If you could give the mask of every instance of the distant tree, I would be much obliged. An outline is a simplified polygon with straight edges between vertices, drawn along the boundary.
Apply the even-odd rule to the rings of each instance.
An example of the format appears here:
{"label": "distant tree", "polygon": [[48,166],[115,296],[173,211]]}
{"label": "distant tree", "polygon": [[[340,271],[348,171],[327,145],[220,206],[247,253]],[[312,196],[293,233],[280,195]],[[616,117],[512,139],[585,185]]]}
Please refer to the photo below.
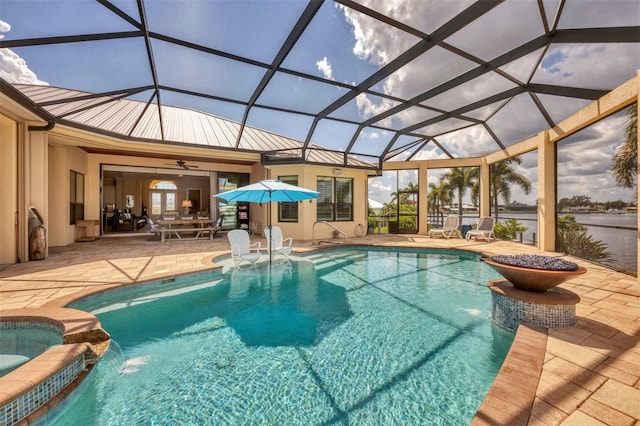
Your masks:
{"label": "distant tree", "polygon": [[490,188],[491,198],[494,209],[494,216],[497,221],[498,217],[498,202],[501,197],[506,204],[509,204],[511,195],[511,187],[514,185],[520,186],[526,195],[531,192],[531,183],[525,176],[516,172],[513,167],[514,163],[518,165],[523,161],[518,157],[513,157],[508,159],[495,163],[490,166]]}
{"label": "distant tree", "polygon": [[442,181],[437,185],[430,183],[429,185],[428,201],[430,211],[440,211],[444,205],[450,202],[450,191],[449,186],[447,182]]}
{"label": "distant tree", "polygon": [[575,195],[570,198],[565,198],[567,197],[561,198],[558,202],[558,211],[565,211],[569,207],[593,207],[594,203],[589,196],[581,195]]}
{"label": "distant tree", "polygon": [[393,202],[388,202],[390,203],[383,203],[383,206],[380,212],[380,214],[384,216],[393,213],[395,216],[395,213],[397,209],[397,205]]}
{"label": "distant tree", "polygon": [[[638,170],[637,117],[637,104],[635,103],[627,109],[628,120],[623,142],[617,150],[612,160],[612,173],[617,185],[626,188],[635,188]],[[635,195],[637,198],[637,191]]]}
{"label": "distant tree", "polygon": [[395,202],[401,204],[406,204],[408,200],[408,195],[402,189],[395,192],[391,193],[392,202]]}
{"label": "distant tree", "polygon": [[583,206],[591,206],[593,203],[590,197],[589,196],[581,195],[574,195],[569,201],[569,205],[572,206],[576,207]]}
{"label": "distant tree", "polygon": [[398,197],[399,193],[397,192],[393,192],[389,195],[391,195],[391,203],[396,203],[398,201]]}
{"label": "distant tree", "polygon": [[411,204],[417,204],[417,200],[415,199],[415,195],[419,193],[419,185],[412,182],[409,182],[407,186],[404,190],[405,191],[412,193],[410,201],[413,203]]}
{"label": "distant tree", "polygon": [[467,188],[473,187],[473,168],[463,167],[465,168],[455,167],[450,170],[449,172],[442,175],[441,179],[448,182],[448,184],[452,191],[457,193],[458,209],[458,215],[462,217],[463,211],[463,197]]}

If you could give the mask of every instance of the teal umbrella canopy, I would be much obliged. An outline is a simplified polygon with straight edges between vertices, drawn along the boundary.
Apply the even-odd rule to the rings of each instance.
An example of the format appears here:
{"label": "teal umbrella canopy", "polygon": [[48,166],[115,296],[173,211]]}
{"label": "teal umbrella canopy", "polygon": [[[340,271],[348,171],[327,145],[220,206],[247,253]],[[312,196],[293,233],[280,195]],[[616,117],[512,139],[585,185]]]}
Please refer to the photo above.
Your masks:
{"label": "teal umbrella canopy", "polygon": [[255,203],[278,202],[296,202],[311,199],[317,199],[320,193],[310,190],[300,187],[284,183],[279,180],[265,180],[229,191],[214,195],[216,197],[221,198],[228,202],[250,202]]}

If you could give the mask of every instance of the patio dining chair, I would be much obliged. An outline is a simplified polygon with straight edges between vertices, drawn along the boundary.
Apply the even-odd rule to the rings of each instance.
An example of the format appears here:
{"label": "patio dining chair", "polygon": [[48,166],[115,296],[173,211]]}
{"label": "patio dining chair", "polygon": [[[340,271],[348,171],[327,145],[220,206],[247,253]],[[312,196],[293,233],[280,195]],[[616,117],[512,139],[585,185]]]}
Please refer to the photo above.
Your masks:
{"label": "patio dining chair", "polygon": [[448,215],[446,218],[442,228],[429,230],[428,237],[433,237],[436,235],[440,235],[445,238],[449,239],[453,235],[458,235],[458,230],[460,223],[460,217],[457,215]]}
{"label": "patio dining chair", "polygon": [[260,248],[261,250],[261,243],[257,242],[252,244],[249,235],[245,230],[239,229],[229,230],[227,234],[231,247],[231,256],[233,261],[236,266],[240,266],[243,262],[247,262],[254,266],[261,256]]}
{"label": "patio dining chair", "polygon": [[494,232],[495,220],[493,217],[485,216],[481,216],[478,221],[476,228],[467,232],[466,239],[469,240],[472,238],[478,239],[482,238],[488,241],[495,239]]}
{"label": "patio dining chair", "polygon": [[267,242],[267,248],[268,252],[272,255],[277,255],[281,254],[288,258],[288,256],[292,251],[292,243],[293,241],[291,237],[284,239],[281,228],[277,226],[265,227],[264,232]]}

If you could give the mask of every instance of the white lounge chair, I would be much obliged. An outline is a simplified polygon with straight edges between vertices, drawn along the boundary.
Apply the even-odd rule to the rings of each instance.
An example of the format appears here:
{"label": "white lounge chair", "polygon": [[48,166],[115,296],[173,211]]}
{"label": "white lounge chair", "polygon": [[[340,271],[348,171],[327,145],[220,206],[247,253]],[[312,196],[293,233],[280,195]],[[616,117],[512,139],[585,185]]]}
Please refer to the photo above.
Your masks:
{"label": "white lounge chair", "polygon": [[[227,235],[231,246],[231,253],[232,259],[235,265],[238,266],[243,262],[248,262],[254,266],[261,256],[260,250],[262,244],[258,242],[251,244],[249,234],[245,230],[239,229],[229,230]],[[251,248],[255,248],[254,252]]]}
{"label": "white lounge chair", "polygon": [[272,255],[277,255],[281,254],[288,258],[288,256],[292,251],[292,238],[283,239],[283,235],[280,227],[276,226],[271,226],[270,230],[268,226],[264,230],[264,234],[266,238],[267,242],[267,251]]}
{"label": "white lounge chair", "polygon": [[453,235],[458,235],[458,229],[460,224],[460,220],[459,216],[455,215],[448,215],[446,218],[442,228],[438,229],[431,229],[428,234],[430,238],[436,235],[440,235],[445,238],[449,239]]}
{"label": "white lounge chair", "polygon": [[469,240],[472,238],[478,239],[483,238],[487,241],[495,239],[494,232],[495,220],[493,217],[483,216],[479,218],[476,229],[468,231],[466,235],[466,239]]}

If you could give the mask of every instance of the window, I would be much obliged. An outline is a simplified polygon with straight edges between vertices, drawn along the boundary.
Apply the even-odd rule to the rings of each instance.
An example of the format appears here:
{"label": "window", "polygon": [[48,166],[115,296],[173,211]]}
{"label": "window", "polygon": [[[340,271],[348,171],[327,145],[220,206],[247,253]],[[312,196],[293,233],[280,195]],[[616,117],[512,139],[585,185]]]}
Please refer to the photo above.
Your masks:
{"label": "window", "polygon": [[74,225],[79,220],[84,220],[84,175],[71,170],[70,173],[70,208],[69,213],[70,221],[70,225]]}
{"label": "window", "polygon": [[318,199],[317,208],[317,221],[353,221],[353,179],[349,178],[317,177],[317,190],[320,194]]}
{"label": "window", "polygon": [[150,189],[169,190],[177,190],[177,186],[176,185],[173,181],[169,180],[154,180],[150,183],[149,187]]}
{"label": "window", "polygon": [[[278,204],[278,222],[298,222],[298,202],[282,202]],[[298,184],[298,176],[279,176],[278,179],[285,183],[297,186]]]}

